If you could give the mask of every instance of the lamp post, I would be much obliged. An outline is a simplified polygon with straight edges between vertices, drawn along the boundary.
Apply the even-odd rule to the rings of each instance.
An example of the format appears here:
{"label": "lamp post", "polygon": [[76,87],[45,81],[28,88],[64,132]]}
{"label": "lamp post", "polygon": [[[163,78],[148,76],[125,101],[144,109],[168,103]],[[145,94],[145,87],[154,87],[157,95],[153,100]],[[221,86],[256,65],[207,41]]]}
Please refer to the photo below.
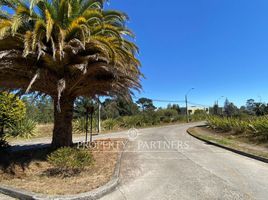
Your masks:
{"label": "lamp post", "polygon": [[189,123],[189,119],[188,106],[188,96],[191,91],[195,89],[193,88],[189,89],[189,90],[185,95],[185,99],[186,109],[186,113],[187,123]]}
{"label": "lamp post", "polygon": [[99,98],[97,98],[98,108],[98,115],[97,119],[98,125],[97,129],[98,131],[98,135],[101,131],[101,102]]}

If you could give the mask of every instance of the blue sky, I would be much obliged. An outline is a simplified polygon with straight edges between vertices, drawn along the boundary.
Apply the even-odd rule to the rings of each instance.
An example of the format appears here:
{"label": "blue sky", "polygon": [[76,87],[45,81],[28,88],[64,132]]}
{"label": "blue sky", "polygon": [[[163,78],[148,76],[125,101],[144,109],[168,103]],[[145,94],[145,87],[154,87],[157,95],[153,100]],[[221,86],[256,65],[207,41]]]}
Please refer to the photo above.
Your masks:
{"label": "blue sky", "polygon": [[[238,105],[245,104],[246,99],[253,98],[257,100],[268,101],[268,0],[176,0],[164,1],[156,0],[152,1],[146,0],[110,0],[109,8],[114,8],[127,12],[131,19],[128,25],[136,34],[136,42],[140,49],[139,59],[142,63],[142,71],[147,78],[142,80],[143,90],[137,97],[145,96],[154,99],[183,100],[185,93],[192,87],[196,88],[189,96],[189,100],[196,103],[208,105],[213,104],[215,100],[222,96],[228,97],[228,99]],[[164,103],[156,103],[158,107]],[[223,104],[223,99],[219,102]]]}

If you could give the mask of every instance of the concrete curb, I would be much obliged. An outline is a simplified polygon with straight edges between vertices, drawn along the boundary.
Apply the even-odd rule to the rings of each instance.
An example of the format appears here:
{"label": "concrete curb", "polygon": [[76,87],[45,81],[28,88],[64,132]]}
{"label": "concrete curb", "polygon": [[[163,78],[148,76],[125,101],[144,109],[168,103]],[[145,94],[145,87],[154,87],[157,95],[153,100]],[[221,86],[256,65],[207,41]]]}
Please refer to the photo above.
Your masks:
{"label": "concrete curb", "polygon": [[219,144],[215,142],[210,141],[199,137],[193,134],[188,130],[190,129],[187,129],[187,133],[193,137],[197,139],[207,143],[224,149],[241,155],[257,160],[265,163],[268,163],[268,159],[248,153],[235,149]]}
{"label": "concrete curb", "polygon": [[[111,192],[119,185],[120,180],[119,176],[122,157],[122,153],[123,154],[125,149],[123,149],[119,154],[118,158],[113,175],[110,181],[104,185],[100,187],[89,192],[82,193],[73,195],[48,195],[31,192],[21,189],[13,188],[8,186],[0,185],[0,193],[2,193],[9,196],[23,200],[94,200],[98,199]],[[128,140],[126,144],[127,146],[128,142]]]}

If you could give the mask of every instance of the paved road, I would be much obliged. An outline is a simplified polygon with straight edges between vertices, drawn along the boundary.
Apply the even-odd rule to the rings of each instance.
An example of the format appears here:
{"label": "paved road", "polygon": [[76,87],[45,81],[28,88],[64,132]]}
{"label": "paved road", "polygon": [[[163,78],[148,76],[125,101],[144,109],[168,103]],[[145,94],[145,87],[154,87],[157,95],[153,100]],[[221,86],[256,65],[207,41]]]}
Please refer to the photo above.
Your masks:
{"label": "paved road", "polygon": [[[120,174],[121,180],[120,186],[113,192],[102,198],[101,200],[182,200],[208,199],[210,200],[219,199],[264,199],[268,199],[268,164],[245,157],[236,154],[217,147],[212,146],[193,138],[186,133],[187,128],[198,124],[198,123],[188,125],[184,124],[157,128],[152,128],[139,130],[136,138],[135,131],[131,134],[133,140],[129,142],[123,155]],[[94,138],[119,137],[128,137],[128,131],[105,135],[101,135]],[[50,138],[46,139],[28,141],[29,148],[33,144],[44,145],[50,142]],[[74,141],[82,141],[84,138],[75,138]],[[22,148],[21,145],[15,148]],[[19,145],[23,143],[15,143]]]}
{"label": "paved road", "polygon": [[189,125],[182,125],[161,128],[141,130],[136,139],[128,144],[126,151],[123,155],[120,175],[121,177],[121,183],[118,189],[100,200],[168,200],[221,199],[263,199],[268,200],[268,164],[245,157],[236,154],[207,144],[191,137],[185,132]]}
{"label": "paved road", "polygon": [[15,200],[15,198],[10,197],[0,193],[0,200]]}

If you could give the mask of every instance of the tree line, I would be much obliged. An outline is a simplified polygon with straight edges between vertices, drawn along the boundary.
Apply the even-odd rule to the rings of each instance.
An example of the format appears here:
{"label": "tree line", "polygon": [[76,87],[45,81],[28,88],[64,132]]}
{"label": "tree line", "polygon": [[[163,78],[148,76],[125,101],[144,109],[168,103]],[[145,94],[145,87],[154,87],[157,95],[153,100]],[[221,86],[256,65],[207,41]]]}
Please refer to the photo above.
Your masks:
{"label": "tree line", "polygon": [[218,115],[220,115],[230,117],[237,117],[256,116],[261,116],[268,115],[268,104],[264,102],[260,102],[256,101],[253,99],[249,99],[247,100],[245,105],[244,105],[239,108],[232,102],[231,102],[227,99],[226,99],[223,107],[219,107],[216,103],[211,110],[211,114]]}

